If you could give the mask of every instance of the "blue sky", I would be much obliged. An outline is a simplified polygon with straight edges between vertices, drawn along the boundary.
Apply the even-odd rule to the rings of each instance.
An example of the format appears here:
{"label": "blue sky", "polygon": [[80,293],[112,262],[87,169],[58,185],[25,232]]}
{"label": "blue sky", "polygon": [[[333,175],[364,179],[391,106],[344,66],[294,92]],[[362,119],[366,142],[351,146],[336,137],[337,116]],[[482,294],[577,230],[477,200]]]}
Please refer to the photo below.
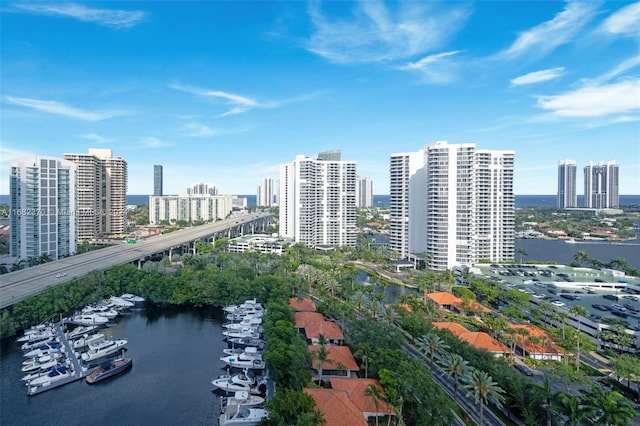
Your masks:
{"label": "blue sky", "polygon": [[419,150],[424,144],[444,139],[452,143],[475,143],[479,149],[516,150],[515,194],[555,194],[557,186],[557,162],[568,157],[578,162],[578,191],[582,194],[582,167],[590,161],[616,160],[620,166],[620,194],[640,194],[640,3],[532,1],[427,2],[169,1],[92,2],[0,2],[1,77],[0,102],[0,194],[8,193],[8,159],[31,154],[61,156],[68,152],[87,152],[88,148],[110,148],[129,163],[129,194],[152,193],[154,164],[164,165],[165,193],[182,193],[191,182],[212,182],[225,194],[253,194],[263,176],[278,178],[278,166],[300,154],[314,156],[321,150],[342,149],[342,159],[356,161],[358,174],[372,178],[376,195],[388,193],[389,156],[393,153]]}

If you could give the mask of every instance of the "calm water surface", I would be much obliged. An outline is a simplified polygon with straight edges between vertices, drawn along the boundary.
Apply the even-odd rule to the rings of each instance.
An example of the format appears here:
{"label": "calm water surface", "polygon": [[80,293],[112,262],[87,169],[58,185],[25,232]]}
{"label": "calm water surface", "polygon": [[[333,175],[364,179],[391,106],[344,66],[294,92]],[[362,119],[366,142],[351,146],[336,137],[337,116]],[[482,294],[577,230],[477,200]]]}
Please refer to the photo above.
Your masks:
{"label": "calm water surface", "polygon": [[211,379],[225,373],[224,365],[219,359],[226,344],[221,333],[222,312],[218,309],[174,308],[148,307],[119,317],[116,324],[106,330],[107,335],[128,340],[126,356],[133,358],[133,367],[127,372],[91,386],[83,379],[31,397],[27,396],[25,387],[20,379],[25,373],[19,371],[24,357],[14,339],[2,342],[0,362],[0,425],[27,425],[218,425],[219,397],[212,392]]}

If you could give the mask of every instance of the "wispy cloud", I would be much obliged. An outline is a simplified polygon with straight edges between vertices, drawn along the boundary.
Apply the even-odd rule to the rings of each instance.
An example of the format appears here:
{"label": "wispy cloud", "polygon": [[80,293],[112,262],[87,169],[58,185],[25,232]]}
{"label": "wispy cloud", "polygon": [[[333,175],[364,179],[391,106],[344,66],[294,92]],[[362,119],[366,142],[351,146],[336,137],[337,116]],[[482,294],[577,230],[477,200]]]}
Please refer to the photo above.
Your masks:
{"label": "wispy cloud", "polygon": [[5,96],[2,100],[6,103],[25,107],[52,114],[60,115],[87,121],[99,121],[111,118],[116,116],[123,115],[123,112],[111,111],[88,111],[72,107],[56,101],[43,100],[28,98],[9,96]]}
{"label": "wispy cloud", "polygon": [[632,57],[625,60],[609,71],[603,74],[592,79],[584,79],[583,82],[586,85],[598,85],[609,81],[623,74],[627,71],[632,69],[640,65],[640,54]]}
{"label": "wispy cloud", "polygon": [[154,137],[143,137],[141,138],[140,139],[140,143],[141,147],[148,148],[159,148],[173,146],[173,144],[162,140],[158,138]]}
{"label": "wispy cloud", "polygon": [[510,47],[494,56],[497,59],[514,59],[525,55],[532,55],[541,56],[553,50],[558,47],[571,41],[588,22],[592,19],[596,12],[597,3],[593,2],[572,1],[567,3],[566,8],[552,19],[519,34],[517,38]]}
{"label": "wispy cloud", "polygon": [[96,142],[100,143],[104,143],[111,142],[111,139],[106,138],[95,133],[91,133],[87,134],[79,135],[79,137]]}
{"label": "wispy cloud", "polygon": [[612,34],[623,34],[632,35],[636,37],[640,37],[640,1],[621,8],[604,20],[600,27],[600,30]]}
{"label": "wispy cloud", "polygon": [[212,128],[202,124],[193,122],[194,123],[189,123],[184,126],[183,131],[183,135],[187,137],[199,137],[216,136],[220,134],[219,130]]}
{"label": "wispy cloud", "polygon": [[308,50],[334,63],[381,62],[409,58],[416,55],[420,55],[440,47],[451,35],[456,33],[471,13],[470,7],[450,4],[444,9],[437,9],[434,5],[420,2],[400,2],[386,3],[377,0],[371,1],[359,1],[354,10],[353,16],[347,19],[330,21],[322,12],[318,2],[310,2],[309,13],[315,30],[305,46]]}
{"label": "wispy cloud", "polygon": [[461,51],[451,51],[427,56],[415,62],[410,62],[405,65],[396,68],[400,70],[411,71],[419,73],[426,82],[433,83],[450,83],[456,79],[455,69],[457,68],[457,64],[451,59]]}
{"label": "wispy cloud", "polygon": [[529,73],[515,78],[510,81],[512,85],[516,86],[519,85],[525,85],[538,83],[551,80],[560,77],[564,72],[564,67],[556,67],[548,69]]}
{"label": "wispy cloud", "polygon": [[143,11],[132,11],[109,9],[104,9],[90,8],[82,4],[70,3],[53,4],[51,3],[44,4],[40,3],[15,3],[8,11],[20,11],[29,13],[53,16],[73,18],[83,22],[93,23],[114,29],[126,29],[134,26],[141,22],[145,15]]}
{"label": "wispy cloud", "polygon": [[275,108],[278,103],[268,102],[260,103],[253,99],[244,96],[222,91],[197,88],[189,86],[185,86],[177,84],[171,84],[169,87],[176,90],[187,92],[198,96],[221,99],[226,101],[226,104],[232,108],[218,116],[221,117],[243,113],[254,108]]}
{"label": "wispy cloud", "polygon": [[622,80],[616,83],[596,86],[587,86],[558,95],[546,96],[538,96],[537,103],[538,107],[551,112],[552,116],[564,118],[587,117],[596,117],[628,113],[640,110],[640,78]]}

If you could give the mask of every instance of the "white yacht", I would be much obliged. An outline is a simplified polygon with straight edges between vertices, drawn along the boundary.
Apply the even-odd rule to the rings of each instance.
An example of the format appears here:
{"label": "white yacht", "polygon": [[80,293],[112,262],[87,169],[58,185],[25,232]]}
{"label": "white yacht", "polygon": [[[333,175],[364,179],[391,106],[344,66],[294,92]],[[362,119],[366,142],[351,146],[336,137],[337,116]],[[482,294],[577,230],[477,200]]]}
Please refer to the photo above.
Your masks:
{"label": "white yacht", "polygon": [[238,368],[261,369],[265,369],[265,363],[262,357],[262,352],[258,351],[256,347],[247,347],[242,353],[234,353],[225,357],[221,357],[220,360],[231,367]]}
{"label": "white yacht", "polygon": [[63,365],[52,368],[46,375],[42,375],[27,382],[25,385],[30,387],[47,385],[65,378],[70,377],[72,373],[70,369]]}
{"label": "white yacht", "polygon": [[236,406],[241,405],[247,407],[256,407],[260,406],[265,402],[265,398],[257,395],[253,395],[246,391],[239,391],[235,392],[233,396],[225,397],[221,397],[221,408],[220,412],[224,413],[228,407]]}
{"label": "white yacht", "polygon": [[105,340],[101,342],[98,342],[89,346],[89,350],[81,355],[82,360],[86,362],[92,361],[115,353],[127,344],[127,339],[119,339],[117,340]]}
{"label": "white yacht", "polygon": [[28,331],[22,336],[15,341],[20,342],[31,342],[43,339],[51,336],[55,337],[56,333],[55,329],[48,327],[43,327],[45,328],[40,328]]}
{"label": "white yacht", "polygon": [[240,322],[234,322],[222,324],[222,327],[231,330],[240,330],[246,327],[256,327],[262,324],[262,318],[254,316],[244,317]]}
{"label": "white yacht", "polygon": [[240,405],[235,406],[228,406],[224,413],[221,414],[219,418],[219,426],[226,426],[239,425],[244,426],[257,426],[261,421],[263,419],[267,418],[268,413],[265,409],[251,408]]}
{"label": "white yacht", "polygon": [[127,293],[120,295],[120,298],[126,301],[131,302],[135,304],[141,304],[145,302],[145,298],[133,294]]}
{"label": "white yacht", "polygon": [[23,365],[21,371],[26,372],[32,372],[34,371],[48,369],[58,365],[59,360],[51,356],[43,356],[45,357],[35,358],[31,359],[29,363]]}
{"label": "white yacht", "polygon": [[104,334],[100,333],[90,335],[86,335],[83,337],[74,341],[73,342],[73,346],[74,350],[80,350],[91,345],[91,344],[95,344],[101,342],[105,340]]}
{"label": "white yacht", "polygon": [[64,352],[64,348],[57,342],[52,341],[46,344],[37,347],[25,353],[24,356],[30,358],[38,356],[48,355],[52,353]]}
{"label": "white yacht", "polygon": [[71,321],[74,323],[86,326],[89,325],[103,325],[108,322],[108,318],[98,315],[94,313],[86,314],[87,313],[82,313],[71,318]]}
{"label": "white yacht", "polygon": [[215,379],[211,382],[214,388],[227,392],[238,392],[243,391],[253,395],[260,395],[266,393],[266,385],[264,382],[260,382],[245,369],[244,372],[232,376],[228,375],[222,375]]}
{"label": "white yacht", "polygon": [[62,354],[58,352],[57,353],[53,353],[44,355],[40,355],[29,358],[27,360],[23,361],[23,366],[25,366],[30,365],[35,363],[42,364],[47,362],[51,360],[52,359],[58,360],[62,358]]}
{"label": "white yacht", "polygon": [[257,327],[244,327],[238,330],[225,330],[221,334],[227,338],[249,338],[260,339],[260,327]]}
{"label": "white yacht", "polygon": [[30,351],[39,347],[54,341],[54,336],[50,336],[48,337],[44,337],[40,339],[32,341],[25,342],[21,347],[21,350],[26,351]]}
{"label": "white yacht", "polygon": [[84,335],[88,334],[98,328],[98,327],[94,325],[89,325],[91,326],[79,326],[77,327],[73,330],[65,334],[68,340],[73,340],[82,337],[84,337]]}
{"label": "white yacht", "polygon": [[119,308],[126,309],[130,308],[134,306],[134,302],[128,301],[120,297],[113,296],[108,299],[110,302],[112,304]]}

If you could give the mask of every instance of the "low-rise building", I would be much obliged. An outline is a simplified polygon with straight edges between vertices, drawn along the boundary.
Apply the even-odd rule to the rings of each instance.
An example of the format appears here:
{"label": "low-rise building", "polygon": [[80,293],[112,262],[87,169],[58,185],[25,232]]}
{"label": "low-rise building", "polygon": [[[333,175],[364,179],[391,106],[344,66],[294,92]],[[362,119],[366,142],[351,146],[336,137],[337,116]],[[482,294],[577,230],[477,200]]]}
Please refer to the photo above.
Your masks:
{"label": "low-rise building", "polygon": [[508,355],[511,352],[509,348],[495,339],[485,332],[478,332],[470,331],[460,324],[453,322],[433,322],[432,324],[435,329],[442,330],[448,330],[458,338],[459,340],[464,341],[476,348],[486,350],[495,356],[500,357]]}
{"label": "low-rise building", "polygon": [[247,251],[254,251],[263,254],[273,254],[282,255],[291,243],[291,239],[271,235],[261,234],[249,234],[230,240],[227,247],[227,251],[239,253]]}

